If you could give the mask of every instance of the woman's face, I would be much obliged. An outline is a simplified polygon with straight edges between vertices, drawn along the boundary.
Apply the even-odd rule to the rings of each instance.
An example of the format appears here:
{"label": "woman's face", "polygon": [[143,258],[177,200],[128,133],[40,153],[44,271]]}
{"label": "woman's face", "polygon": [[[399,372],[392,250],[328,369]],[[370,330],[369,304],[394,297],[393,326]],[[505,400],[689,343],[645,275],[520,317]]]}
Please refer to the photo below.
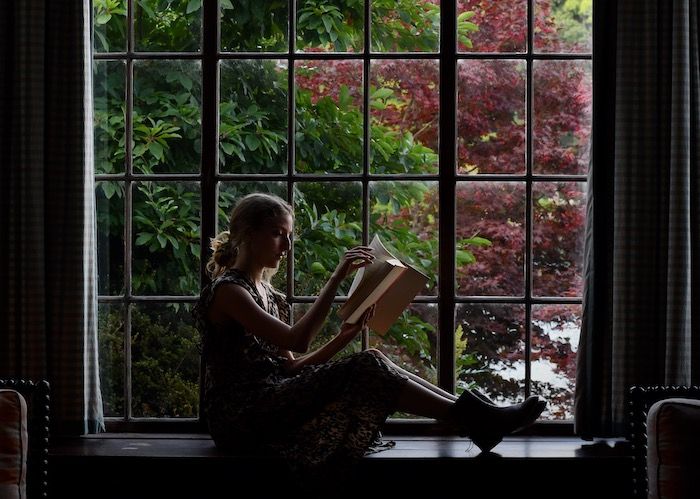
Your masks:
{"label": "woman's face", "polygon": [[253,254],[256,260],[263,266],[269,268],[277,268],[281,260],[287,253],[291,246],[291,240],[293,228],[293,221],[290,215],[283,215],[257,231],[253,235],[251,239]]}

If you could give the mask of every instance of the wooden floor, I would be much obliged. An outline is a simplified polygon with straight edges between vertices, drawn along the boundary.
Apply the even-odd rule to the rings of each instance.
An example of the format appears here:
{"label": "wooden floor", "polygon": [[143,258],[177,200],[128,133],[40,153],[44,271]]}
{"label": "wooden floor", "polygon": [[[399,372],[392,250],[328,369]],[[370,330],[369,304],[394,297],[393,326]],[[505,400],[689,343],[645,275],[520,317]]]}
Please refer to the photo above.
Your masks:
{"label": "wooden floor", "polygon": [[[424,437],[386,436],[384,440],[396,442],[394,447],[365,457],[359,465],[352,483],[343,487],[348,496],[361,497],[472,498],[517,498],[529,491],[528,497],[567,499],[571,498],[630,499],[632,488],[632,461],[628,444],[620,440],[587,442],[571,437],[508,437],[488,454],[483,454],[468,440],[455,437]],[[273,459],[223,453],[216,449],[208,436],[199,434],[154,435],[132,434],[103,434],[53,442],[50,454],[50,471],[51,497],[123,499],[188,497],[193,498],[259,498],[288,496],[290,492],[288,477],[281,463]],[[334,490],[325,497],[340,497],[340,490]],[[256,486],[257,492],[246,492]]]}

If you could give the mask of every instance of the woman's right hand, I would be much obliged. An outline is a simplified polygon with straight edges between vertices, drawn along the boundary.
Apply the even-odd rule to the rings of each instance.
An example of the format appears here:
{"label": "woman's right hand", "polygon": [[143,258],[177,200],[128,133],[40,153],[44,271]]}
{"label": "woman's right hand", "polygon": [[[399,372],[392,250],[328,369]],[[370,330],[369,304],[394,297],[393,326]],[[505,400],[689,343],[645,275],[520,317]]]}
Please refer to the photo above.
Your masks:
{"label": "woman's right hand", "polygon": [[352,324],[345,322],[341,325],[339,335],[345,336],[349,336],[350,340],[356,337],[359,332],[364,331],[369,331],[368,322],[374,315],[376,304],[371,306],[364,312],[356,323]]}
{"label": "woman's right hand", "polygon": [[374,255],[372,254],[373,248],[369,246],[358,246],[346,251],[336,269],[336,272],[340,277],[345,278],[355,270],[370,264],[374,259]]}

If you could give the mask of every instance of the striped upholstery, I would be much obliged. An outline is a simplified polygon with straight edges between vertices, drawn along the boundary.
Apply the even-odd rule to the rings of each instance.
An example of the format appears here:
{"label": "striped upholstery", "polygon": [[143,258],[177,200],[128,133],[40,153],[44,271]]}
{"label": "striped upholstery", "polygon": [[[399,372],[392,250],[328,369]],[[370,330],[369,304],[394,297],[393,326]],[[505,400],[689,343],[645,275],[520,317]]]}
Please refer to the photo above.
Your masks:
{"label": "striped upholstery", "polygon": [[26,491],[28,443],[27,424],[27,407],[24,397],[17,391],[6,389],[0,389],[0,499],[26,499]]}
{"label": "striped upholstery", "polygon": [[695,474],[700,468],[700,400],[681,398],[669,398],[655,403],[650,408],[647,421],[648,435],[648,448],[647,459],[649,499],[687,499],[700,497],[700,478]]}
{"label": "striped upholstery", "polygon": [[3,231],[0,240],[0,376],[49,379],[53,396],[52,419],[58,432],[81,433],[102,424],[102,413],[97,364],[96,234],[92,154],[91,67],[89,26],[91,2],[87,0],[64,2],[45,0],[3,0],[0,15],[0,225]]}

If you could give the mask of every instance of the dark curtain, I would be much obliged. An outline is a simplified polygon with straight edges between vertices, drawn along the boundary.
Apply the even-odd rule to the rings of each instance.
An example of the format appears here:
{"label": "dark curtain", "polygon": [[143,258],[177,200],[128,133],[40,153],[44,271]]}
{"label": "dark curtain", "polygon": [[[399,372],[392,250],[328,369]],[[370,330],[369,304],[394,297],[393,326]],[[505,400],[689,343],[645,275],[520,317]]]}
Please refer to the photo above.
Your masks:
{"label": "dark curtain", "polygon": [[10,0],[0,4],[0,376],[48,380],[51,387],[51,417],[54,433],[83,433],[102,427],[102,405],[99,389],[96,331],[95,216],[93,190],[90,31],[90,1]]}
{"label": "dark curtain", "polygon": [[594,2],[594,47],[593,58],[594,112],[586,242],[582,328],[578,356],[575,410],[576,432],[583,437],[625,436],[627,429],[627,392],[632,385],[696,385],[700,379],[700,224],[698,156],[699,93],[700,83],[698,41],[700,19],[697,0],[602,0]]}

